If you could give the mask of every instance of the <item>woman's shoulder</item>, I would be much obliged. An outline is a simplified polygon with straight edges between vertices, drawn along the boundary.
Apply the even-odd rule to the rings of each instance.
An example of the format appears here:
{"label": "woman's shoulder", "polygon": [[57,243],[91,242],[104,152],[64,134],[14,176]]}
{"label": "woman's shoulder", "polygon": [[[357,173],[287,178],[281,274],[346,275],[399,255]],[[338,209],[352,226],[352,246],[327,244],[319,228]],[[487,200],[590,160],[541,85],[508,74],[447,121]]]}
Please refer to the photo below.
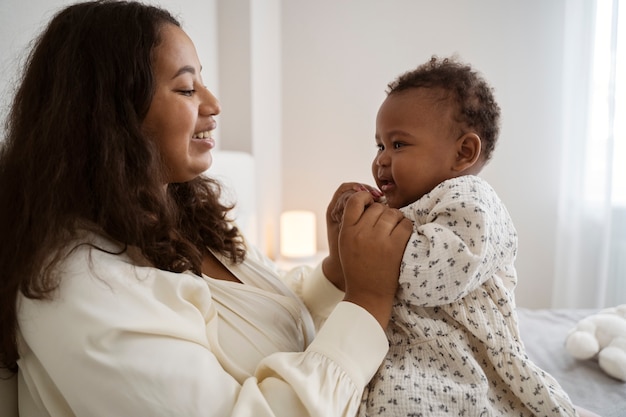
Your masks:
{"label": "woman's shoulder", "polygon": [[74,234],[73,238],[67,241],[62,247],[58,249],[56,254],[57,262],[53,270],[59,273],[65,273],[76,268],[93,267],[98,267],[103,263],[133,263],[131,256],[131,252],[128,246],[120,243],[102,234],[86,230],[79,230]]}
{"label": "woman's shoulder", "polygon": [[82,231],[59,252],[59,261],[55,265],[52,271],[59,283],[59,291],[75,290],[84,291],[88,287],[94,287],[109,289],[124,289],[136,285],[148,287],[153,286],[158,282],[164,283],[169,281],[174,285],[181,285],[186,282],[196,285],[206,285],[202,278],[190,272],[179,273],[162,270],[155,267],[143,256],[138,248],[120,243],[104,235],[89,231]]}

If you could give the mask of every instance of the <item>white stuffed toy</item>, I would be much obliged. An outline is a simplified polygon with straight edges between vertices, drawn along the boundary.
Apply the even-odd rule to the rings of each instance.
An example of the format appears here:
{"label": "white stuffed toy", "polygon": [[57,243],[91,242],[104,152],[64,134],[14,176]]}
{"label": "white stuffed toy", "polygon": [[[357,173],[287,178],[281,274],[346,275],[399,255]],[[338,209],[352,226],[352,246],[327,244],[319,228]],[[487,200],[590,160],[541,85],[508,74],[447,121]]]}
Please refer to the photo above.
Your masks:
{"label": "white stuffed toy", "polygon": [[605,309],[581,320],[577,324],[568,334],[565,345],[567,351],[575,358],[583,360],[597,358],[600,368],[606,373],[612,377],[622,381],[626,381],[626,303],[616,307]]}

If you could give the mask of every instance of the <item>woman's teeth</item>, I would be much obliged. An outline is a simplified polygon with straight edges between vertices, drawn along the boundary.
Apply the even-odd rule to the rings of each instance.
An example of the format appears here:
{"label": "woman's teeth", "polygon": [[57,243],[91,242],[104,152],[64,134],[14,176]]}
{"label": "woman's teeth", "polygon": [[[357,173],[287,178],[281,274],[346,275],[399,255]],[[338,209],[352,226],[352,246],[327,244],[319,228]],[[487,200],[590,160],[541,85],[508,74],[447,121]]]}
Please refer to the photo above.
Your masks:
{"label": "woman's teeth", "polygon": [[209,131],[204,131],[202,132],[194,133],[193,138],[202,139],[206,139],[211,137],[211,132]]}

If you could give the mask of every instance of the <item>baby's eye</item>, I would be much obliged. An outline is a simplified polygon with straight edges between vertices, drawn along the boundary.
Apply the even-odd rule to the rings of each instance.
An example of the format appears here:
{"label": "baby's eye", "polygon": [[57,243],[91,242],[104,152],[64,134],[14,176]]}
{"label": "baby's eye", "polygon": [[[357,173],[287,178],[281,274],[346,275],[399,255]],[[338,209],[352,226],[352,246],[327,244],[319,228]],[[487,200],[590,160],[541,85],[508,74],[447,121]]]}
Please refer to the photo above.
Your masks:
{"label": "baby's eye", "polygon": [[394,142],[393,144],[393,148],[396,149],[400,148],[404,146],[404,144],[400,142]]}
{"label": "baby's eye", "polygon": [[382,144],[377,144],[375,145],[377,150],[379,151],[383,151],[384,149],[384,145]]}

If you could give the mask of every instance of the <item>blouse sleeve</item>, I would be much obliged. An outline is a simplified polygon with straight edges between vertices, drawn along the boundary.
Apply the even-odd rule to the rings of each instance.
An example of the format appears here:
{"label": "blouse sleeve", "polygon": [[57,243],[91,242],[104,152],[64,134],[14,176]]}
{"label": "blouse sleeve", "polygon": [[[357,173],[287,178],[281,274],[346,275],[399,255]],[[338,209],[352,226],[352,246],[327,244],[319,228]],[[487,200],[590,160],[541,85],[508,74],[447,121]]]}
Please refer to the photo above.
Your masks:
{"label": "blouse sleeve", "polygon": [[315,268],[307,265],[298,266],[285,271],[280,270],[277,265],[255,247],[249,245],[248,252],[248,257],[253,259],[275,273],[291,291],[301,299],[312,316],[316,329],[319,329],[339,302],[343,300],[345,293],[339,289],[324,275],[321,261]]}
{"label": "blouse sleeve", "polygon": [[414,222],[414,231],[408,242],[401,265],[400,288],[401,298],[415,305],[425,307],[447,304],[464,297],[498,272],[508,274],[515,257],[517,245],[517,235],[507,211],[491,187],[477,177],[469,176],[443,182],[431,192],[416,202],[402,209],[403,213]]}
{"label": "blouse sleeve", "polygon": [[261,360],[255,373],[240,383],[222,367],[214,353],[207,332],[217,321],[217,311],[205,281],[190,274],[175,274],[151,268],[137,267],[117,256],[80,246],[62,266],[63,279],[53,300],[49,301],[20,298],[19,303],[20,349],[20,372],[33,402],[53,416],[195,416],[309,416],[355,416],[365,385],[382,361],[388,347],[383,330],[371,315],[359,306],[341,301],[332,312],[320,332],[304,352],[277,352]]}
{"label": "blouse sleeve", "polygon": [[295,268],[287,272],[284,278],[296,294],[302,299],[313,318],[316,329],[319,329],[345,295],[345,293],[337,288],[327,279],[322,270],[322,264],[320,263],[315,267],[303,266]]}

